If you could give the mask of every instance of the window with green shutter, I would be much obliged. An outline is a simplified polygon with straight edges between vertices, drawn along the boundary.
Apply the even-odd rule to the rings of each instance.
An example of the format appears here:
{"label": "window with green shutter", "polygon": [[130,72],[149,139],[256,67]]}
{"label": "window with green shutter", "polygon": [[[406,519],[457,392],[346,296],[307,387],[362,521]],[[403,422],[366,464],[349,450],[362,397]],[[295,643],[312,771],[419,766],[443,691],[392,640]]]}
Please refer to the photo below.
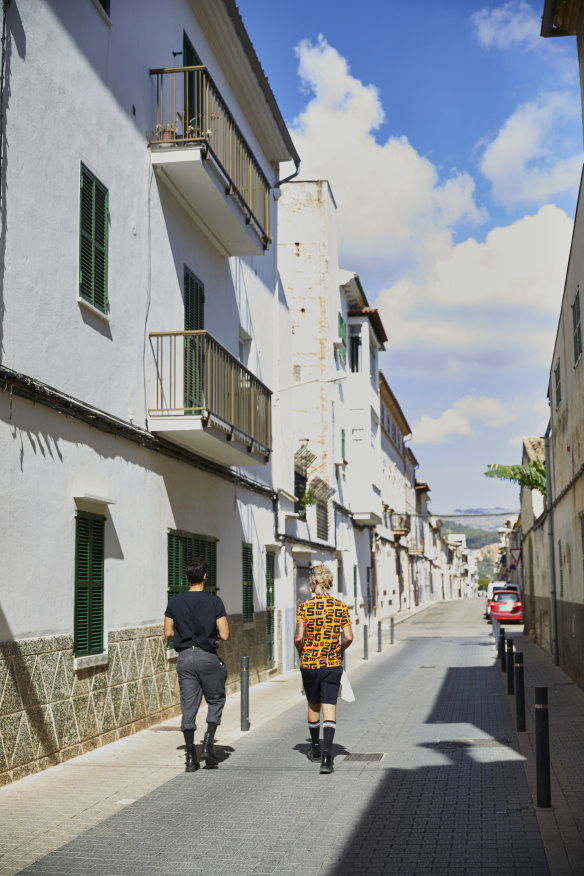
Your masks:
{"label": "window with green shutter", "polygon": [[244,623],[254,621],[254,596],[253,573],[253,549],[251,544],[243,543],[242,548],[242,583],[243,597],[242,618]]}
{"label": "window with green shutter", "polygon": [[346,322],[339,311],[338,316],[338,334],[339,338],[343,341],[343,345],[339,351],[341,360],[346,364],[346,355],[347,357],[346,349],[347,345]]}
{"label": "window with green shutter", "polygon": [[217,539],[212,537],[174,530],[168,530],[168,595],[169,599],[189,589],[189,584],[185,576],[185,569],[186,563],[193,559],[201,559],[207,561],[208,569],[205,590],[214,593],[218,592],[217,579]]}
{"label": "window with green shutter", "polygon": [[[205,362],[205,339],[203,335],[185,336],[184,383],[185,396],[184,401],[185,413],[190,415],[199,413],[204,408]],[[202,331],[204,327],[204,285],[185,264],[184,269],[184,331]]]}
{"label": "window with green shutter", "polygon": [[108,190],[85,166],[81,164],[80,185],[80,240],[79,293],[80,297],[104,313],[108,313],[108,233],[109,201]]}
{"label": "window with green shutter", "polygon": [[104,652],[104,630],[103,618],[104,602],[104,529],[105,517],[78,510],[76,517],[75,564],[74,647],[74,656],[80,656]]}
{"label": "window with green shutter", "polygon": [[577,292],[572,307],[573,329],[574,357],[574,365],[578,362],[582,354],[581,320],[579,293],[579,287],[577,287]]}
{"label": "window with green shutter", "polygon": [[560,405],[561,401],[561,378],[560,365],[560,361],[558,358],[557,366],[554,370],[555,386],[555,398],[556,408]]}

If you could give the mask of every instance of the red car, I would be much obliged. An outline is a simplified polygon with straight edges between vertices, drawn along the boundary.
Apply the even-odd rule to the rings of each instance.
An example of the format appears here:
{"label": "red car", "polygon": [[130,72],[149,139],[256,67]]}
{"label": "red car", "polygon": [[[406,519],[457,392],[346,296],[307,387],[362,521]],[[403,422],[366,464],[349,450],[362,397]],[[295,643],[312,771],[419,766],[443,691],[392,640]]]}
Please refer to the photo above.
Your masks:
{"label": "red car", "polygon": [[515,622],[519,623],[523,622],[523,608],[520,594],[513,591],[494,591],[493,598],[490,609],[491,615],[491,619],[506,623]]}

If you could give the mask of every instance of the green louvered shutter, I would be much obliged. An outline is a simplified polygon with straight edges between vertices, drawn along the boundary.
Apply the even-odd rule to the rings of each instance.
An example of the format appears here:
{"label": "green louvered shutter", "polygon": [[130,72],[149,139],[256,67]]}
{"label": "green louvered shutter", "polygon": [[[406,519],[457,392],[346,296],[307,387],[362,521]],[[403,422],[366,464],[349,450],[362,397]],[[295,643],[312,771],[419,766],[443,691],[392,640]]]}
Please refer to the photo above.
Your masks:
{"label": "green louvered shutter", "polygon": [[[184,408],[189,413],[198,413],[204,406],[204,336],[190,336],[185,338],[185,393]],[[184,331],[202,331],[204,327],[204,287],[200,280],[184,265]]]}
{"label": "green louvered shutter", "polygon": [[75,588],[74,633],[74,654],[78,656],[103,652],[104,572],[104,517],[83,512],[78,512],[76,520]]}
{"label": "green louvered shutter", "polygon": [[216,541],[205,537],[195,535],[193,538],[193,557],[204,560],[207,564],[208,568],[205,589],[212,593],[216,593],[218,589],[217,582],[217,568]]}
{"label": "green louvered shutter", "polygon": [[242,548],[243,607],[242,613],[243,617],[243,622],[252,622],[254,619],[254,604],[253,581],[253,549],[251,544],[243,543]]}
{"label": "green louvered shutter", "polygon": [[80,262],[79,293],[82,298],[104,313],[108,311],[108,279],[107,274],[108,252],[108,230],[109,200],[108,191],[98,179],[82,164],[80,182],[81,191],[80,200]]}
{"label": "green louvered shutter", "polygon": [[274,614],[275,594],[274,590],[275,568],[275,553],[272,551],[266,551],[266,639],[267,661],[268,668],[274,666],[275,662],[275,631]]}

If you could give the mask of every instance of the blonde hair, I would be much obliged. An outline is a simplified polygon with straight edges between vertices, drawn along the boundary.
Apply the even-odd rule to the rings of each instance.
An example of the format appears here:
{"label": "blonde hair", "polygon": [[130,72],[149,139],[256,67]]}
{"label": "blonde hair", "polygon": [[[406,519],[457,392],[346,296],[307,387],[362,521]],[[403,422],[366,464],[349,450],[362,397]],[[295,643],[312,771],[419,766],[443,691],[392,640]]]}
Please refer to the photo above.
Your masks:
{"label": "blonde hair", "polygon": [[310,571],[311,578],[316,582],[316,586],[314,590],[315,595],[321,595],[329,593],[332,587],[333,581],[333,575],[325,564],[321,564],[312,568]]}

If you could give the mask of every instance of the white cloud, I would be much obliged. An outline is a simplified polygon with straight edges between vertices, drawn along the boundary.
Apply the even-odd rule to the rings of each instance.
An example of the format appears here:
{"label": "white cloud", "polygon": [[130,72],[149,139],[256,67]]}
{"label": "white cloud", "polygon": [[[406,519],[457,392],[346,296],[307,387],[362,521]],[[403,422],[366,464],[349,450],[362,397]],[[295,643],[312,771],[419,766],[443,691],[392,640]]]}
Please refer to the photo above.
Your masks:
{"label": "white cloud", "polygon": [[[410,352],[402,364],[403,371],[439,372],[449,376],[462,375],[472,365],[486,374],[509,368],[547,367],[552,352],[553,334],[561,299],[571,238],[572,222],[562,210],[550,205],[540,209],[536,215],[525,217],[507,226],[493,229],[482,243],[472,239],[452,247],[437,258],[432,270],[419,280],[405,278],[378,294],[375,304],[379,309],[388,335],[391,351]],[[400,368],[398,356],[394,360],[393,369]]]}
{"label": "white cloud", "polygon": [[475,433],[472,425],[496,429],[507,426],[514,421],[523,417],[532,404],[532,399],[518,398],[505,402],[496,397],[468,395],[459,399],[437,417],[423,415],[413,428],[413,441],[416,445],[427,444],[444,444],[455,436],[471,436]]}
{"label": "white cloud", "polygon": [[574,121],[579,120],[581,111],[580,102],[577,95],[563,92],[542,94],[538,100],[522,104],[502,127],[497,136],[485,149],[480,164],[480,170],[491,183],[493,199],[508,208],[521,204],[542,204],[560,194],[567,192],[576,193],[582,165],[582,154],[580,146],[571,139]]}
{"label": "white cloud", "polygon": [[542,41],[540,36],[541,20],[532,7],[524,0],[511,0],[498,7],[492,8],[483,8],[470,17],[480,43],[485,47],[495,46],[501,48],[522,44],[527,48],[539,48]]}
{"label": "white cloud", "polygon": [[302,158],[301,177],[305,179],[324,178],[329,179],[338,206],[341,250],[347,264],[356,256],[382,262],[386,269],[391,265],[413,270],[416,265],[430,261],[434,254],[450,244],[454,226],[461,221],[477,223],[484,220],[486,214],[477,208],[474,199],[474,182],[468,174],[453,171],[443,180],[429,159],[418,154],[406,137],[391,137],[380,145],[374,136],[385,116],[378,91],[373,85],[366,85],[351,75],[347,62],[320,36],[316,45],[304,40],[296,49],[299,60],[299,71],[305,91],[312,95],[303,111],[295,121],[292,131],[296,146]]}

